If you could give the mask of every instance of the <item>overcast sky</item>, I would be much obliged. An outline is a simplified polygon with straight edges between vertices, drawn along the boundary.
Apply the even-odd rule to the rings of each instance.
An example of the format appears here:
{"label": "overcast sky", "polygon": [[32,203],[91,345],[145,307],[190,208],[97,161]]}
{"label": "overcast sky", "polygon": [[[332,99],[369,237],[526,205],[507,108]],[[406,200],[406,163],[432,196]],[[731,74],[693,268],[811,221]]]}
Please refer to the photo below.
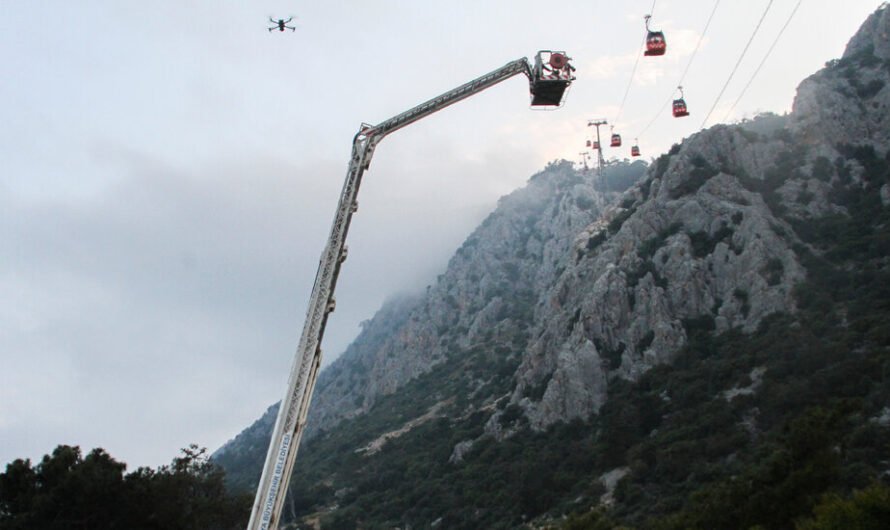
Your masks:
{"label": "overcast sky", "polygon": [[[365,178],[324,349],[327,363],[340,353],[387,296],[431,284],[459,244],[505,194],[518,187],[550,160],[578,157],[588,133],[587,118],[615,120],[627,146],[606,155],[625,158],[636,135],[645,157],[656,156],[700,127],[769,0],[723,0],[684,82],[691,117],[679,120],[657,111],[672,95],[714,4],[709,0],[658,0],[651,25],[666,32],[668,54],[640,60],[621,115],[617,116],[643,39],[643,20],[652,0],[550,2],[510,0],[464,2],[380,1],[307,2],[251,1],[0,1],[0,360],[0,465],[19,457],[37,459],[61,443],[104,448],[131,467],[165,464],[190,442],[216,449],[283,396],[314,275],[345,174],[352,137],[362,122],[376,123],[499,66],[542,49],[565,49],[574,59],[578,77],[564,108],[553,112],[529,112],[526,80],[517,77],[394,134],[382,143]],[[790,110],[796,84],[837,56],[878,1],[804,0],[780,42],[729,119]],[[708,125],[721,122],[797,3],[793,0],[776,0]],[[296,33],[266,32],[268,17],[296,16]]]}

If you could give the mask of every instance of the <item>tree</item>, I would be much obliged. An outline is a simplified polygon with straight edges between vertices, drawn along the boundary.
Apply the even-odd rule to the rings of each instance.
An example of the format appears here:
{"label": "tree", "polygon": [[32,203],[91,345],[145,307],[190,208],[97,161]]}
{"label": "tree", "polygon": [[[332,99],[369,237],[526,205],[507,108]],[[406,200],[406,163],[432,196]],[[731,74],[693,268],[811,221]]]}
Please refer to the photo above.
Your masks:
{"label": "tree", "polygon": [[845,499],[835,494],[826,495],[814,509],[814,517],[803,521],[796,525],[796,530],[878,530],[890,528],[890,488],[880,483],[876,483],[863,490],[854,492],[851,498]]}
{"label": "tree", "polygon": [[227,494],[224,484],[224,472],[209,461],[206,449],[193,445],[183,450],[183,455],[173,460],[172,464],[153,470],[144,467],[125,475],[126,464],[117,461],[99,447],[83,458],[79,447],[60,445],[49,455],[45,455],[39,464],[33,468],[29,460],[17,460],[7,465],[5,473],[0,474],[0,530],[12,530],[36,528],[51,530],[113,530],[120,529],[172,530],[239,529],[245,526],[251,499],[247,497],[232,497]]}

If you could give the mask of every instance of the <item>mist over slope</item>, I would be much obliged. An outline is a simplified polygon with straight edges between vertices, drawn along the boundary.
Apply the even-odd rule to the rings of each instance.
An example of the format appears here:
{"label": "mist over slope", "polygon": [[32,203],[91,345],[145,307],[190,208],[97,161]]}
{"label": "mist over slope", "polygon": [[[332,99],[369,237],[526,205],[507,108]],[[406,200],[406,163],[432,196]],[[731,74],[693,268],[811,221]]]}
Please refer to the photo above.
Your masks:
{"label": "mist over slope", "polygon": [[[523,356],[537,308],[545,304],[549,290],[564,271],[563,257],[571,251],[576,234],[600,217],[610,203],[643,175],[647,165],[642,161],[616,163],[599,178],[593,173],[577,172],[569,162],[561,160],[529,179],[527,186],[501,198],[495,211],[470,235],[449,262],[445,272],[422,294],[397,296],[387,302],[375,316],[363,324],[361,333],[342,355],[321,373],[309,415],[307,439],[372,409],[381,397],[395,393],[400,387],[450,360],[475,357],[473,353],[492,346],[502,350],[507,343],[516,350],[495,360],[513,367],[504,371],[503,378],[511,375]],[[275,404],[256,424],[218,451],[217,460],[245,458],[254,461],[263,459],[278,408]],[[467,372],[467,385],[479,386],[481,380],[471,381]],[[479,376],[490,379],[483,366]]]}
{"label": "mist over slope", "polygon": [[[552,164],[506,198],[455,254],[443,275],[422,294],[393,300],[368,322],[354,344],[322,374],[310,415],[311,433],[301,449],[288,504],[292,521],[321,517],[324,528],[375,527],[516,528],[530,521],[555,524],[622,524],[651,528],[785,528],[810,513],[822,493],[847,492],[890,477],[890,221],[890,40],[890,12],[882,7],[865,22],[841,58],[801,83],[792,113],[702,130],[655,161],[639,181],[621,194],[565,162]],[[249,489],[258,479],[275,408],[216,455],[236,484]]]}

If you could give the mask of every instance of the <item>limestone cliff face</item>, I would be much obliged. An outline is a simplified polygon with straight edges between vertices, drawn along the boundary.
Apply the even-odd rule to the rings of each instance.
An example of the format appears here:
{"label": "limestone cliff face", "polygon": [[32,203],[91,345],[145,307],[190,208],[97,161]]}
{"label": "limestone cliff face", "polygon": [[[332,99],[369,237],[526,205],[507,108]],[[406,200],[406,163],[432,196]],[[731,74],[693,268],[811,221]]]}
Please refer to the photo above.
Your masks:
{"label": "limestone cliff face", "polygon": [[[701,326],[719,332],[736,326],[751,332],[765,315],[795,311],[791,288],[806,275],[785,236],[791,229],[773,213],[755,188],[768,179],[767,170],[774,167],[785,146],[781,141],[766,141],[748,136],[740,128],[718,127],[690,138],[674,154],[661,158],[641,185],[628,192],[607,214],[578,233],[565,268],[536,312],[535,339],[517,374],[517,386],[511,399],[525,410],[533,426],[542,428],[555,422],[594,414],[606,400],[606,383],[610,377],[635,378],[656,364],[668,362],[685,343],[691,327]],[[528,398],[529,388],[546,386],[540,401]]]}
{"label": "limestone cliff face", "polygon": [[[445,272],[420,297],[390,302],[367,324],[354,344],[321,375],[309,418],[310,432],[330,428],[341,420],[369,410],[380,396],[397,391],[400,386],[444,361],[450,355],[461,354],[483,344],[512,343],[518,339],[524,347],[524,336],[531,325],[534,307],[565,268],[565,257],[571,253],[577,233],[600,216],[617,193],[597,190],[601,186],[593,175],[576,171],[569,162],[553,163],[545,170],[531,178],[527,186],[501,199],[496,210],[475,230],[451,259]],[[625,169],[632,174],[641,174],[646,165],[636,164]]]}
{"label": "limestone cliff face", "polygon": [[[868,146],[883,154],[890,148],[890,56],[890,16],[885,5],[869,17],[849,43],[842,58],[831,62],[822,70],[801,83],[794,106],[790,128],[796,136],[830,158],[838,156],[837,146]],[[890,204],[890,185],[885,185],[880,191],[883,204]],[[854,169],[854,180],[860,172]]]}
{"label": "limestone cliff face", "polygon": [[[372,319],[362,323],[362,331],[341,357],[336,360],[320,374],[313,401],[309,437],[319,428],[336,424],[341,419],[351,417],[364,411],[373,399],[375,389],[401,377],[409,378],[415,375],[412,368],[423,363],[423,356],[417,356],[414,361],[391,367],[391,360],[386,353],[397,344],[420,351],[420,343],[417,338],[402,332],[412,311],[419,301],[416,297],[402,296],[388,300]],[[388,369],[385,377],[380,377],[380,372]]]}
{"label": "limestone cliff face", "polygon": [[858,32],[849,42],[842,58],[829,63],[826,68],[800,83],[792,114],[792,130],[803,139],[813,144],[821,144],[825,147],[841,144],[857,145],[870,144],[883,153],[890,144],[890,124],[887,117],[890,104],[890,85],[888,77],[888,65],[890,61],[890,19],[886,8],[882,8],[867,19]]}
{"label": "limestone cliff face", "polygon": [[[686,342],[689,333],[703,326],[719,333],[735,326],[751,332],[767,314],[795,311],[792,288],[807,275],[793,247],[800,244],[787,220],[800,221],[846,212],[830,200],[831,191],[862,184],[863,167],[843,155],[852,149],[867,147],[884,156],[890,147],[890,10],[883,8],[871,16],[851,40],[843,57],[801,83],[790,117],[767,117],[737,126],[718,126],[694,135],[656,162],[643,182],[628,193],[607,214],[578,233],[571,256],[567,256],[565,270],[535,313],[534,340],[516,375],[518,382],[510,400],[523,408],[533,427],[542,428],[555,422],[594,414],[607,398],[606,383],[612,376],[633,379],[654,365],[667,362]],[[540,400],[529,397],[529,389],[545,387]],[[881,200],[887,205],[890,189],[881,188]]]}

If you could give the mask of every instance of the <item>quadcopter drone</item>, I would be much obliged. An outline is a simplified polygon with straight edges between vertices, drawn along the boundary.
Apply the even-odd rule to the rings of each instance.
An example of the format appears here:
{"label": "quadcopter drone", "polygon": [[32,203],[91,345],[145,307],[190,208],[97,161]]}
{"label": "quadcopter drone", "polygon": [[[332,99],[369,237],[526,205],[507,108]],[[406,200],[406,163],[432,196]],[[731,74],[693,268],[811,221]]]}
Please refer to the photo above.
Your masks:
{"label": "quadcopter drone", "polygon": [[286,20],[282,19],[275,20],[270,17],[269,20],[274,26],[267,28],[269,32],[277,29],[281,32],[285,32],[285,29],[289,29],[294,32],[296,28],[293,26],[286,25],[293,20],[293,16]]}

